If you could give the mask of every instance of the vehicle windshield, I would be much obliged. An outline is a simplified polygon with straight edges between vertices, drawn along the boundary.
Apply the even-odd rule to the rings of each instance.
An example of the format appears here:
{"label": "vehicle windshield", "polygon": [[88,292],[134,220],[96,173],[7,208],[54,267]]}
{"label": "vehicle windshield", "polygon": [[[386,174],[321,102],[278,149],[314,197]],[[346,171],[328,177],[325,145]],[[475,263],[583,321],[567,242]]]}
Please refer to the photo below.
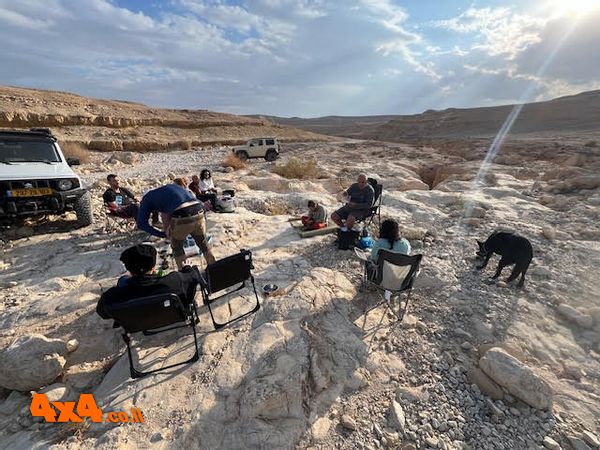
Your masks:
{"label": "vehicle windshield", "polygon": [[35,161],[46,162],[61,162],[60,156],[52,142],[38,141],[28,141],[0,139],[0,161],[5,162],[31,162]]}

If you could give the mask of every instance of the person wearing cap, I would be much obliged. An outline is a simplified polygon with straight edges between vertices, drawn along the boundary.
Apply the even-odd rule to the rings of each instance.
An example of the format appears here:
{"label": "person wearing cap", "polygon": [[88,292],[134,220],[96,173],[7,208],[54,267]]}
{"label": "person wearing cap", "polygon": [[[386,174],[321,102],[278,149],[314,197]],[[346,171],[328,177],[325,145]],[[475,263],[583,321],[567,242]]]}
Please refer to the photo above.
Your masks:
{"label": "person wearing cap", "polygon": [[[173,253],[178,269],[182,269],[186,256],[184,250],[184,243],[187,236],[191,235],[205,257],[207,265],[216,261],[208,246],[204,230],[205,224],[203,206],[191,192],[176,184],[168,184],[152,190],[145,194],[141,201],[137,218],[137,224],[138,228],[160,238],[169,238]],[[164,231],[158,229],[150,225],[149,221],[152,211],[161,212]]]}
{"label": "person wearing cap", "polygon": [[111,317],[107,310],[108,305],[142,297],[160,294],[173,293],[179,296],[185,306],[194,301],[197,287],[202,278],[196,267],[186,266],[179,272],[172,272],[165,276],[153,275],[153,270],[156,264],[157,252],[153,245],[147,244],[139,244],[123,251],[120,258],[131,276],[125,280],[121,277],[117,286],[109,289],[101,295],[95,311],[104,319],[110,319]]}

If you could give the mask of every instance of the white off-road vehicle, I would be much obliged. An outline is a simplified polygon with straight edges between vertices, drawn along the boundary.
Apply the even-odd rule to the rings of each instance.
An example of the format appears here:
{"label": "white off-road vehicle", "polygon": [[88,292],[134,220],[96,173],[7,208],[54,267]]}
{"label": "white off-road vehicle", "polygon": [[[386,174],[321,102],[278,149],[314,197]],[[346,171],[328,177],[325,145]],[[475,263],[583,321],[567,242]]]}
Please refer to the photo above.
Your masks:
{"label": "white off-road vehicle", "polygon": [[71,210],[75,212],[78,226],[89,226],[92,222],[91,197],[89,191],[82,186],[81,179],[73,171],[70,166],[80,164],[79,160],[65,158],[56,139],[48,129],[34,128],[28,131],[0,130],[0,225],[11,225],[25,218],[36,217],[52,214],[61,214]]}
{"label": "white off-road vehicle", "polygon": [[277,139],[272,137],[267,138],[254,138],[249,140],[245,145],[239,146],[235,146],[231,151],[241,160],[246,160],[250,158],[263,158],[267,161],[274,161],[279,157],[280,149],[280,145]]}

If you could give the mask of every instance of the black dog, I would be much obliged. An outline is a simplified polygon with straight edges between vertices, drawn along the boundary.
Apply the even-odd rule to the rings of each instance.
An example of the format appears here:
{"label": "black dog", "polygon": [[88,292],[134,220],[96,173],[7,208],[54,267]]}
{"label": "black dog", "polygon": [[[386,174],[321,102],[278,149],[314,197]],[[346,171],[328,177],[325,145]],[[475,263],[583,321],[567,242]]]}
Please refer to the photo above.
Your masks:
{"label": "black dog", "polygon": [[476,267],[479,270],[484,269],[492,255],[495,253],[501,256],[496,272],[492,278],[496,278],[500,276],[501,272],[505,266],[516,264],[512,272],[506,281],[510,282],[517,278],[520,274],[521,278],[517,286],[522,288],[525,276],[533,256],[533,252],[531,244],[528,239],[511,232],[494,231],[484,243],[477,240],[479,250],[476,254],[483,261],[481,265]]}

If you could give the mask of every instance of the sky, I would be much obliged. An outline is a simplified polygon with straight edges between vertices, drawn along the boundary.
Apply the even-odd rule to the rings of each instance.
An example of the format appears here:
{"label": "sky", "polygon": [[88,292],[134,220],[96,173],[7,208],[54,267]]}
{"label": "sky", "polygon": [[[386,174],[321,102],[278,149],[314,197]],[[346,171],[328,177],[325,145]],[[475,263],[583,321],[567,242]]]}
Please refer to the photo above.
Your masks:
{"label": "sky", "polygon": [[548,99],[600,88],[600,0],[405,0],[163,0],[0,0],[0,84],[71,92],[90,97],[135,101],[158,107],[204,109],[233,113],[307,117],[340,115],[413,114],[429,109],[484,106]]}

